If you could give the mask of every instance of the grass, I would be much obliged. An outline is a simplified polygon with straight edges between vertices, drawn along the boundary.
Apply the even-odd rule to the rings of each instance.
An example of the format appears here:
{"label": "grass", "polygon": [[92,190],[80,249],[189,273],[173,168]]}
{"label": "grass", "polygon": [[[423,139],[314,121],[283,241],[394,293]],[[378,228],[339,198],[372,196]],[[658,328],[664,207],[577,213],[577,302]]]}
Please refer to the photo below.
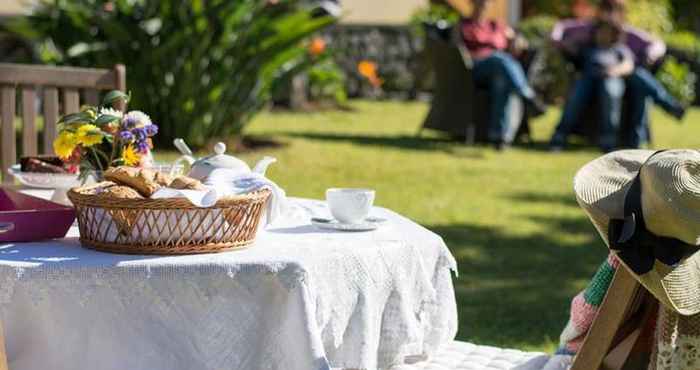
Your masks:
{"label": "grass", "polygon": [[[284,143],[284,147],[267,150],[264,154],[276,156],[279,161],[268,174],[293,196],[323,198],[325,188],[337,186],[368,187],[377,188],[377,203],[406,215],[442,236],[459,263],[459,277],[454,280],[458,301],[460,325],[458,338],[480,343],[534,350],[553,350],[567,318],[569,301],[586,283],[606,254],[606,248],[576,203],[572,191],[572,178],[579,167],[600,154],[593,148],[551,154],[542,149],[552,130],[558,114],[556,110],[533,123],[535,141],[542,143],[533,147],[517,147],[502,153],[486,147],[467,147],[435,137],[419,139],[414,136],[427,110],[425,103],[355,102],[355,112],[291,113],[266,113],[259,116],[249,128],[248,134],[274,139]],[[691,111],[684,125],[679,125],[655,110],[653,117],[656,147],[697,147],[699,129],[693,123],[700,121],[700,111]],[[249,153],[243,156],[252,163],[264,153]]]}

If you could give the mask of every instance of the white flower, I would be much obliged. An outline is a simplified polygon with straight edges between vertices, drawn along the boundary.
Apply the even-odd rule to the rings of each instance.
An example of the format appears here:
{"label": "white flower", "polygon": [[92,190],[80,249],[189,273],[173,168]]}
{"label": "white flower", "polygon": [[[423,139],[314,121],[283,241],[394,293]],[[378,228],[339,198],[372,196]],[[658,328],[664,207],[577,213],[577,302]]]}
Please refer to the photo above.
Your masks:
{"label": "white flower", "polygon": [[123,126],[127,128],[143,127],[152,124],[150,117],[144,113],[140,111],[131,111],[124,115],[122,120]]}
{"label": "white flower", "polygon": [[122,111],[110,108],[101,108],[99,112],[100,115],[108,115],[115,116],[121,118],[123,117],[123,113]]}

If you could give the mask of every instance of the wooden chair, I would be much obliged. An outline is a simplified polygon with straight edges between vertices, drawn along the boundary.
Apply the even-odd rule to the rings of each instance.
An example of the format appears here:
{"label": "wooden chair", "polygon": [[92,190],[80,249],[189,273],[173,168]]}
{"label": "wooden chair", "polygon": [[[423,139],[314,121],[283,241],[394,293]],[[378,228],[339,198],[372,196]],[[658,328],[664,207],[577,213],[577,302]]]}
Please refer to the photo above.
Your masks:
{"label": "wooden chair", "polygon": [[[633,370],[646,369],[650,360],[652,344],[649,339],[653,338],[654,330],[653,319],[658,310],[658,303],[634,278],[623,265],[617,271],[604,300],[581,348],[571,364],[570,370]],[[392,370],[456,370],[460,369],[485,370],[489,369],[530,370],[540,370],[544,367],[562,369],[569,364],[570,359],[534,352],[529,352],[478,345],[464,342],[454,341],[441,348],[429,359],[419,358],[414,361],[408,360],[389,369]]]}
{"label": "wooden chair", "polygon": [[[424,129],[430,129],[444,132],[454,137],[465,140],[466,144],[488,141],[489,110],[483,108],[489,106],[488,92],[477,87],[473,77],[473,62],[469,53],[461,40],[458,27],[442,28],[436,25],[425,25],[426,33],[426,52],[435,75],[435,86],[430,110],[418,133],[419,137]],[[529,127],[527,118],[524,113],[524,105],[522,101],[517,95],[513,94],[511,108],[511,121],[508,126],[506,137],[506,141],[512,141],[520,136],[529,134]]]}
{"label": "wooden chair", "polygon": [[655,298],[638,283],[627,269],[621,265],[618,269],[612,282],[581,348],[575,358],[570,370],[608,370],[645,369],[650,359],[650,344],[647,340],[653,333],[654,328],[649,324],[658,310],[658,303]]}
{"label": "wooden chair", "polygon": [[[5,173],[9,167],[17,162],[17,150],[15,128],[15,120],[18,94],[20,97],[22,124],[21,143],[22,155],[53,154],[52,144],[56,134],[56,123],[61,115],[79,111],[81,102],[93,105],[98,105],[101,91],[110,90],[126,90],[126,74],[124,65],[117,65],[112,69],[98,69],[12,64],[0,63],[0,131],[2,139],[0,143],[0,162],[3,184],[12,184],[13,178]],[[44,121],[43,132],[43,145],[39,149],[37,123],[37,105],[41,106]]]}

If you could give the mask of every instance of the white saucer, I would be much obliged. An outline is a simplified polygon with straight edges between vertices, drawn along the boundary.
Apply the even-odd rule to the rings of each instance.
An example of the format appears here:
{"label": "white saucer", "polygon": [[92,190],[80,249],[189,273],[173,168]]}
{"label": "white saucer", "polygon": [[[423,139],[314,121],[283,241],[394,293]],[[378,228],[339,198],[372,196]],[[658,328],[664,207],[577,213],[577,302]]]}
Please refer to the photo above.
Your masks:
{"label": "white saucer", "polygon": [[322,229],[341,231],[357,232],[364,231],[371,231],[376,229],[386,222],[386,219],[373,217],[369,217],[362,221],[357,223],[342,223],[334,219],[322,218],[311,218],[312,225]]}

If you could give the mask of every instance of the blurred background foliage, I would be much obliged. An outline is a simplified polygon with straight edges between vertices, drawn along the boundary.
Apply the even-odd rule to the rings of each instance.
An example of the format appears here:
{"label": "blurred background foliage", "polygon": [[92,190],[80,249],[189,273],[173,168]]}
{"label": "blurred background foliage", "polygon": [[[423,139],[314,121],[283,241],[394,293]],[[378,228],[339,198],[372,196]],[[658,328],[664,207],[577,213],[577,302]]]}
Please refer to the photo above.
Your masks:
{"label": "blurred background foliage", "polygon": [[[132,107],[146,111],[163,127],[161,142],[180,135],[197,147],[219,137],[240,137],[250,118],[269,103],[272,90],[277,102],[290,100],[293,75],[303,77],[309,107],[343,107],[349,97],[414,99],[426,97],[433,87],[432,72],[424,47],[426,40],[424,24],[441,24],[445,29],[459,21],[459,14],[449,6],[434,4],[416,9],[408,25],[395,26],[331,25],[335,19],[316,16],[320,13],[306,0],[175,1],[121,0],[44,0],[32,16],[19,18],[5,25],[4,29],[22,37],[4,45],[11,49],[0,51],[5,55],[22,55],[11,60],[104,67],[119,63],[127,64],[128,85],[134,96]],[[628,19],[631,24],[662,37],[668,43],[670,59],[660,69],[659,80],[682,101],[691,101],[699,84],[694,75],[700,73],[700,2],[696,0],[627,0]],[[597,0],[523,0],[524,17],[517,27],[536,53],[529,75],[533,84],[549,102],[561,102],[568,91],[574,68],[548,42],[550,32],[558,19],[593,10]],[[361,61],[375,64],[379,86],[372,85],[357,70]]]}
{"label": "blurred background foliage", "polygon": [[341,107],[347,105],[348,97],[345,88],[346,78],[346,74],[335,61],[332,57],[326,57],[308,70],[308,91],[310,100],[322,104],[331,104],[337,107]]}
{"label": "blurred background foliage", "polygon": [[194,0],[190,1],[170,0],[56,0],[44,2],[29,16],[16,18],[3,27],[33,42],[42,61],[46,63],[96,67],[109,67],[117,63],[125,63],[127,70],[127,85],[132,94],[131,108],[146,111],[160,127],[159,141],[170,143],[174,137],[182,137],[196,147],[218,138],[238,138],[251,118],[269,102],[272,90],[295,74],[313,67],[317,60],[310,55],[304,42],[312,35],[335,22],[334,18],[318,15],[318,9],[295,0],[281,0],[273,2],[254,0]]}
{"label": "blurred background foliage", "polygon": [[[696,95],[698,64],[700,60],[700,40],[696,34],[680,27],[675,18],[676,14],[681,13],[679,6],[687,7],[691,13],[700,7],[698,3],[692,5],[670,0],[629,0],[627,4],[627,19],[630,24],[664,39],[669,47],[669,55],[659,69],[657,76],[662,84],[675,96],[687,105],[696,100]],[[563,97],[569,84],[562,82],[570,81],[573,70],[557,51],[552,49],[547,42],[550,32],[560,16],[570,14],[558,5],[546,6],[547,1],[541,1],[541,14],[524,19],[518,26],[519,31],[529,40],[532,46],[540,50],[539,60],[531,76],[534,85],[550,101]]]}

